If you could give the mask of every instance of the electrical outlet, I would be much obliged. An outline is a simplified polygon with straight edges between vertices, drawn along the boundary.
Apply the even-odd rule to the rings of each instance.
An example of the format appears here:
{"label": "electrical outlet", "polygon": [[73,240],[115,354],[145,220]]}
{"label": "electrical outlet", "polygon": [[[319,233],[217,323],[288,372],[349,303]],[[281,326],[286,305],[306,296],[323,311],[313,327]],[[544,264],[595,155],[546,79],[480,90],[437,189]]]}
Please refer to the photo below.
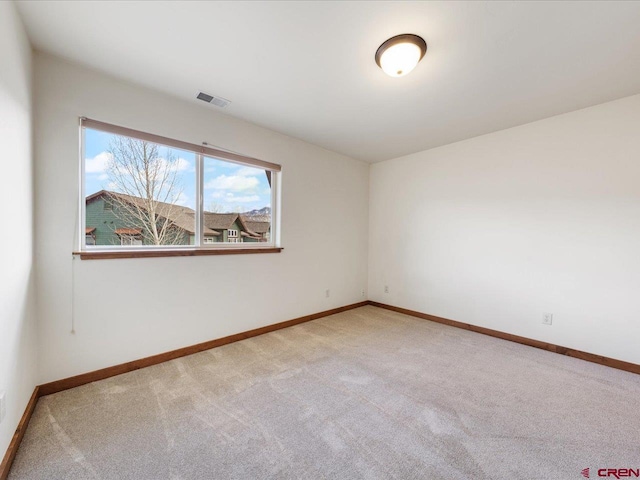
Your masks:
{"label": "electrical outlet", "polygon": [[384,293],[387,294],[389,293],[389,289],[388,285],[385,285],[384,288]]}
{"label": "electrical outlet", "polygon": [[553,318],[553,314],[551,313],[543,313],[542,323],[546,325],[552,325]]}
{"label": "electrical outlet", "polygon": [[361,292],[361,297],[365,297],[365,289],[362,289]]}
{"label": "electrical outlet", "polygon": [[6,395],[4,391],[0,393],[0,422],[1,424],[6,415]]}
{"label": "electrical outlet", "polygon": [[325,293],[327,299],[328,298],[330,297],[330,291],[328,288]]}

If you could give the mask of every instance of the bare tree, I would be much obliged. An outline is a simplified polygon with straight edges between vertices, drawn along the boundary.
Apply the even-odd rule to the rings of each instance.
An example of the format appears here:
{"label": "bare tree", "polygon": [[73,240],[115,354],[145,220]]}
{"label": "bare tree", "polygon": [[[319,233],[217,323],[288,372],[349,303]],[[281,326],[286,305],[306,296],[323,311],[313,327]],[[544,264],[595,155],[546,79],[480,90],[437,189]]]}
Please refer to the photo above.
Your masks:
{"label": "bare tree", "polygon": [[207,207],[206,211],[212,213],[242,213],[245,208],[240,205],[238,205],[227,207],[219,203],[214,202],[210,202]]}
{"label": "bare tree", "polygon": [[121,136],[116,136],[111,140],[109,150],[111,157],[107,170],[109,189],[116,192],[110,195],[114,213],[122,222],[124,228],[139,229],[151,244],[166,245],[183,243],[184,231],[176,226],[175,219],[183,214],[183,208],[175,204],[182,193],[183,189],[178,160],[170,150],[162,158],[157,144]]}
{"label": "bare tree", "polygon": [[210,202],[207,207],[206,211],[212,213],[227,213],[225,207],[221,204],[214,202]]}

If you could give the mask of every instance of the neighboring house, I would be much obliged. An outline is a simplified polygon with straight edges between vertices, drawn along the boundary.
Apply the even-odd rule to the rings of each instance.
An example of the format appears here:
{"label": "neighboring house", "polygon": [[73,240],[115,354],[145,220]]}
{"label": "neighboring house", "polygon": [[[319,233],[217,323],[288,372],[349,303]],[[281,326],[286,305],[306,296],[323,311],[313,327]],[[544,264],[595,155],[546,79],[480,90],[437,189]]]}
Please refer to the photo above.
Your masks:
{"label": "neighboring house", "polygon": [[[204,226],[208,229],[221,232],[221,237],[217,241],[233,243],[250,242],[261,242],[268,241],[268,232],[265,236],[265,224],[267,233],[270,229],[270,222],[250,222],[240,214],[236,213],[216,213],[204,211]],[[262,224],[258,227],[258,232],[249,227],[249,223],[255,227],[255,223]],[[214,239],[208,241],[205,235],[205,243],[213,243]]]}
{"label": "neighboring house", "polygon": [[[151,224],[141,220],[147,210],[142,198],[103,190],[86,197],[86,224],[85,231],[86,245],[152,245]],[[270,241],[270,222],[246,218],[237,213],[214,213],[204,211],[204,245],[221,242],[232,243]],[[195,212],[190,208],[156,201],[155,208],[158,218],[157,225],[168,225],[168,239],[164,244],[181,245],[193,245],[195,241]]]}

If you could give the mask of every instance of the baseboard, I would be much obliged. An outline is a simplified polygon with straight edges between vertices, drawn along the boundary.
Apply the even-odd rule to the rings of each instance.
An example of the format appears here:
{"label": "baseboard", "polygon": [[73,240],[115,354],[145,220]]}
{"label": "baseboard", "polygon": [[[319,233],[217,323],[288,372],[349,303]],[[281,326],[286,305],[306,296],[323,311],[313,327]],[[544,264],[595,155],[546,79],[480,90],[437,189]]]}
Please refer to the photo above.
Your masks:
{"label": "baseboard", "polygon": [[0,480],[7,480],[10,469],[39,397],[51,394],[139,369],[249,338],[346,311],[364,306],[369,305],[463,329],[573,357],[606,366],[630,372],[640,374],[640,365],[622,361],[544,342],[444,318],[373,301],[364,301],[353,304],[309,315],[194,345],[106,368],[51,382],[35,387],[35,388],[8,448],[0,465]]}
{"label": "baseboard", "polygon": [[609,367],[637,374],[640,374],[640,365],[594,354],[574,349],[494,330],[436,316],[399,307],[389,305],[369,300],[368,304],[377,307],[432,321],[502,339],[545,350],[552,352],[577,358]]}
{"label": "baseboard", "polygon": [[244,332],[167,352],[121,364],[40,385],[39,390],[40,396],[48,395],[79,386],[164,362],[242,340],[317,319],[367,305],[368,301],[361,302],[309,315]]}
{"label": "baseboard", "polygon": [[10,469],[15,457],[36,405],[39,397],[39,387],[36,386],[23,414],[1,463],[0,464],[0,480],[6,480],[8,477]]}
{"label": "baseboard", "polygon": [[368,300],[336,308],[274,324],[222,338],[209,341],[129,362],[110,367],[47,383],[36,387],[31,397],[3,459],[0,465],[0,480],[6,480],[16,454],[36,405],[39,397],[48,395],[96,381],[104,379],[206,350],[296,325],[364,306],[369,305]]}

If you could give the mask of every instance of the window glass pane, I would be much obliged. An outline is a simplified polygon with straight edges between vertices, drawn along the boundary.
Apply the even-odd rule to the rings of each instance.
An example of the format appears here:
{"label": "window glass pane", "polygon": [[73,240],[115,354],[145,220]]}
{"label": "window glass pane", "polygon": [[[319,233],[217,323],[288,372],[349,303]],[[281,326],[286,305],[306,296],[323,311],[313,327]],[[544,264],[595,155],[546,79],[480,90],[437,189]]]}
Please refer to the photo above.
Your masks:
{"label": "window glass pane", "polygon": [[271,238],[271,172],[258,168],[239,165],[204,156],[203,174],[204,232],[205,238],[211,238],[213,242],[234,243],[252,243],[269,242]]}
{"label": "window glass pane", "polygon": [[193,153],[163,146],[150,142],[86,128],[84,132],[85,168],[84,182],[86,209],[85,227],[92,236],[86,235],[86,245],[107,246],[143,246],[192,245],[195,241],[196,160]]}

